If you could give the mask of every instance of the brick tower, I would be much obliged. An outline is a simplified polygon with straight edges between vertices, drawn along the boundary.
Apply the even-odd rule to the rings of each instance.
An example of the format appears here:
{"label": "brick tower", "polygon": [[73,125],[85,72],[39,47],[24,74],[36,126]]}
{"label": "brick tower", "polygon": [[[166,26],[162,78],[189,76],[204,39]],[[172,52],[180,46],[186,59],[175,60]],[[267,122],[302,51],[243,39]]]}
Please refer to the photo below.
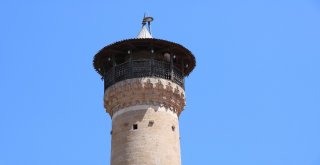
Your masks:
{"label": "brick tower", "polygon": [[104,106],[112,119],[111,165],[181,165],[180,152],[179,124],[178,122],[179,116],[185,105],[184,77],[188,75],[192,71],[195,66],[195,58],[189,50],[179,44],[164,40],[152,38],[150,24],[153,20],[153,17],[144,17],[142,24],[142,29],[136,38],[119,41],[109,45],[100,50],[95,56],[93,63],[95,69],[102,77],[104,81]]}

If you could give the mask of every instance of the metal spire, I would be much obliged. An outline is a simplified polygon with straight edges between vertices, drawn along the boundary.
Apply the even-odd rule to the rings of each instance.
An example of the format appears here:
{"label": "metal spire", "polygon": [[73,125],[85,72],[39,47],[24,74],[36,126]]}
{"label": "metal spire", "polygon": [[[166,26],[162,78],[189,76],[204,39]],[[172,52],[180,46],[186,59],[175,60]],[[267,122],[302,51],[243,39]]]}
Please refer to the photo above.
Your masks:
{"label": "metal spire", "polygon": [[[153,17],[149,17],[145,15],[147,14],[144,14],[144,17],[142,23],[142,28],[140,32],[137,37],[138,38],[153,38],[151,34],[151,22],[153,21]],[[146,26],[147,22],[148,24],[148,29]]]}

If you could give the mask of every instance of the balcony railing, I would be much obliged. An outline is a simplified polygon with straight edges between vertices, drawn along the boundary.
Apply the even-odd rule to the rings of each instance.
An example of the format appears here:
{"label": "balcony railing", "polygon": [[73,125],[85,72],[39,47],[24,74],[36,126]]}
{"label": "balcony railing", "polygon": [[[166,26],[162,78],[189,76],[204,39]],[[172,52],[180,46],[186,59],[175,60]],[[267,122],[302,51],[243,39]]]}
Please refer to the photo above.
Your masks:
{"label": "balcony railing", "polygon": [[182,72],[176,67],[175,66],[171,67],[169,62],[160,61],[152,59],[145,59],[143,60],[134,60],[130,62],[126,62],[115,66],[110,69],[106,72],[105,71],[104,82],[105,89],[106,89],[117,82],[127,79],[133,78],[150,77],[157,77],[173,81],[175,83],[184,88],[184,76]]}

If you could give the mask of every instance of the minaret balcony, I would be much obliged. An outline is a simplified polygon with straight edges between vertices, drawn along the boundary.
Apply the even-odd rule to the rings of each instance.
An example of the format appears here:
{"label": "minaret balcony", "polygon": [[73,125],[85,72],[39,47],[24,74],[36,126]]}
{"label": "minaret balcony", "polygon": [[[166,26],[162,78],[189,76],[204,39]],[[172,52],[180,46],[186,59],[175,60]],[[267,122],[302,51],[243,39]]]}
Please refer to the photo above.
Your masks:
{"label": "minaret balcony", "polygon": [[152,77],[162,78],[165,79],[170,80],[175,83],[184,88],[184,75],[183,73],[178,67],[170,65],[170,62],[155,60],[157,59],[140,59],[138,60],[133,60],[129,61],[119,64],[107,69],[103,76],[104,78],[104,88],[105,90],[112,85],[120,81],[133,78]]}

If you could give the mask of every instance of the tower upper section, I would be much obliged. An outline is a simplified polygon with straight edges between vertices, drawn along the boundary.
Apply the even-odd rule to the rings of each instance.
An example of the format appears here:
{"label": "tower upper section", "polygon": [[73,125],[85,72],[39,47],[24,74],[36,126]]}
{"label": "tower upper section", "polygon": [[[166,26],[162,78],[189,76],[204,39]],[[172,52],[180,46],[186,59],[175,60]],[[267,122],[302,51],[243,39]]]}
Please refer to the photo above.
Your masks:
{"label": "tower upper section", "polygon": [[105,90],[112,85],[120,81],[133,78],[152,77],[156,77],[170,80],[175,83],[184,88],[184,77],[189,75],[190,72],[194,69],[196,62],[192,53],[186,48],[179,44],[165,40],[152,38],[150,24],[153,19],[152,17],[144,17],[142,24],[142,29],[136,38],[119,41],[102,48],[94,57],[93,64],[95,69],[102,77],[104,81]]}

